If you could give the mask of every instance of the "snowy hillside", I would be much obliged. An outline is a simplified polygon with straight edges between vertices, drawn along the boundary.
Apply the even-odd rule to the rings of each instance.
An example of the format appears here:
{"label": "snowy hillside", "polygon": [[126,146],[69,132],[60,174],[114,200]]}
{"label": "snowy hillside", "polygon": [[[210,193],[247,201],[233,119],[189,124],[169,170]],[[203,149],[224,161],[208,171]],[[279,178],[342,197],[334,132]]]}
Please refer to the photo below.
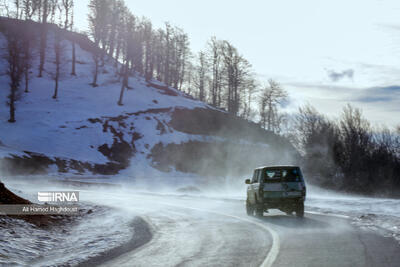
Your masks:
{"label": "snowy hillside", "polygon": [[[8,123],[9,109],[5,103],[9,92],[9,78],[6,74],[7,63],[4,57],[0,60],[0,106],[0,157],[3,158],[2,169],[13,173],[28,173],[61,172],[86,174],[115,174],[124,169],[129,169],[131,174],[137,172],[143,173],[143,169],[157,167],[154,157],[158,155],[158,160],[168,165],[164,158],[172,155],[160,154],[160,148],[172,144],[179,145],[183,143],[194,142],[201,145],[205,143],[211,144],[215,142],[225,144],[233,134],[227,132],[221,121],[214,122],[214,127],[222,128],[211,133],[191,131],[184,124],[173,128],[172,117],[183,116],[190,110],[202,110],[206,112],[217,113],[224,117],[220,120],[238,120],[199,101],[192,99],[181,92],[172,88],[168,88],[156,81],[148,82],[138,74],[129,77],[129,88],[125,93],[122,106],[117,105],[121,84],[112,59],[107,60],[99,73],[98,87],[91,87],[93,66],[91,53],[76,45],[77,64],[76,69],[77,76],[71,76],[71,44],[70,40],[63,39],[64,57],[62,76],[57,100],[53,99],[54,83],[50,70],[54,69],[53,35],[50,30],[47,46],[47,51],[44,77],[37,78],[38,57],[33,63],[29,93],[24,93],[22,87],[19,91],[19,99],[16,104],[16,123]],[[262,131],[263,138],[245,138],[247,129],[254,129],[256,125],[242,121],[236,126],[230,126],[229,132],[242,132],[237,138],[242,139],[242,146],[258,146],[267,139],[284,141],[260,129],[255,131]],[[294,154],[290,145],[286,143],[281,152],[291,159]],[[6,40],[0,33],[1,54],[6,54]],[[167,170],[160,167],[161,171],[170,171],[176,169],[176,164]],[[200,123],[209,123],[199,116]],[[190,117],[188,121],[194,123]],[[237,141],[229,143],[237,144]]]}

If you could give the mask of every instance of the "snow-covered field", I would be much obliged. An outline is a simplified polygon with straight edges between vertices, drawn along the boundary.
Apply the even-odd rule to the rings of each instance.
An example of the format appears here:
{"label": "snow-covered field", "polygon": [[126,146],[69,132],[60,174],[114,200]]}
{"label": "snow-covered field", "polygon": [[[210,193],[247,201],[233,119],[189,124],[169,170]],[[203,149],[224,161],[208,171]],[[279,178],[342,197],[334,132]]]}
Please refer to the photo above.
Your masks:
{"label": "snow-covered field", "polygon": [[[94,88],[90,85],[92,81],[93,63],[92,54],[76,46],[77,63],[76,68],[77,76],[70,76],[71,64],[71,43],[65,39],[62,44],[65,49],[60,86],[57,100],[52,99],[54,88],[51,71],[46,71],[43,78],[37,78],[38,59],[33,63],[29,93],[24,93],[23,85],[18,93],[20,97],[16,104],[16,123],[8,123],[9,110],[5,103],[9,94],[9,78],[6,74],[6,59],[0,56],[0,104],[0,140],[0,157],[19,154],[23,151],[28,151],[44,154],[50,158],[73,159],[78,161],[101,164],[108,162],[108,158],[98,151],[98,147],[105,144],[111,146],[115,137],[110,131],[103,132],[103,124],[91,122],[87,119],[108,118],[156,109],[175,108],[211,108],[204,103],[187,97],[182,93],[170,87],[174,95],[169,95],[164,91],[151,86],[138,74],[129,78],[129,86],[133,89],[126,89],[122,106],[117,105],[121,84],[111,59],[100,69],[98,82],[99,86]],[[158,122],[168,120],[165,115],[154,114],[150,116],[143,114],[132,120],[131,128],[124,131],[134,132],[143,138],[140,143],[149,145],[160,142],[180,142],[190,139],[190,135],[169,134],[161,135],[157,129]],[[49,70],[54,69],[53,62],[54,54],[52,40],[51,32],[47,47],[47,53],[45,69]],[[0,33],[0,53],[4,54],[6,50],[6,42]],[[115,129],[122,131],[117,122],[113,122]],[[138,149],[142,152],[149,150],[139,145]],[[153,80],[152,83],[161,86],[159,82]]]}

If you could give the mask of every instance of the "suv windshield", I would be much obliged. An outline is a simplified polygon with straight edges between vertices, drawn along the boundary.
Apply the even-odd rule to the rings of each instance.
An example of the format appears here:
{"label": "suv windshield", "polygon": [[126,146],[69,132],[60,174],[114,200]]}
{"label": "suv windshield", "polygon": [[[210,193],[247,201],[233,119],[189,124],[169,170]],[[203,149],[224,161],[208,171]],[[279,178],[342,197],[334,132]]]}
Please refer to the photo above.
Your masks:
{"label": "suv windshield", "polygon": [[302,176],[301,172],[299,168],[277,168],[275,169],[266,169],[265,172],[264,178],[264,182],[274,182],[278,181],[293,182],[301,182],[302,180]]}

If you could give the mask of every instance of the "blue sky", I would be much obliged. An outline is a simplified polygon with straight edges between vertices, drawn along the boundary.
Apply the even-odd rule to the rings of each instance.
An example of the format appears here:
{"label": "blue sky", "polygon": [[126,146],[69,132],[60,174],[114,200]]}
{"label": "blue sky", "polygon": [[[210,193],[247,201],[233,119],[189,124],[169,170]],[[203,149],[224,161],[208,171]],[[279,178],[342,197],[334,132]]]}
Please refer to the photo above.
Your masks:
{"label": "blue sky", "polygon": [[[323,112],[333,117],[337,116],[346,103],[351,103],[363,109],[365,116],[376,124],[392,126],[400,123],[400,1],[356,0],[300,0],[248,0],[244,1],[234,0],[204,0],[200,1],[188,0],[127,0],[126,3],[134,14],[148,17],[156,27],[162,27],[164,22],[168,21],[182,28],[189,34],[193,51],[198,51],[204,48],[207,40],[214,35],[218,38],[231,41],[253,65],[254,69],[261,80],[273,78],[282,84],[289,91],[291,98],[290,104],[286,109],[290,112],[296,110],[299,105],[310,103]],[[83,31],[87,24],[87,1],[76,2],[77,24]]]}

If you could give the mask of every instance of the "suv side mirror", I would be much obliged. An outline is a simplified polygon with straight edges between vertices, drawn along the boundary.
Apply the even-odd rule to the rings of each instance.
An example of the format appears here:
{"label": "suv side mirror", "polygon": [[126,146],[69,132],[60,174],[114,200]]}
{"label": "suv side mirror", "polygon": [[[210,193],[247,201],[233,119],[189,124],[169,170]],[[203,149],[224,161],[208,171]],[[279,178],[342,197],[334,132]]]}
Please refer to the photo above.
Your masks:
{"label": "suv side mirror", "polygon": [[245,184],[251,184],[251,183],[250,179],[246,179],[245,182]]}

